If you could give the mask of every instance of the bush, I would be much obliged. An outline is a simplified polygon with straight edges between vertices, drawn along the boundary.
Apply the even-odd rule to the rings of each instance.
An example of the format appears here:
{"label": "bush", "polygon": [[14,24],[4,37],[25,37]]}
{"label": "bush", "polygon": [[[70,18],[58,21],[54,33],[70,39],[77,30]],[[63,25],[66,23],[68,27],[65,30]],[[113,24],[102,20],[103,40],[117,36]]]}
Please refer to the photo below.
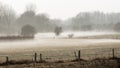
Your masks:
{"label": "bush", "polygon": [[21,31],[21,35],[26,36],[34,36],[34,35],[36,32],[35,28],[33,26],[29,25],[26,25],[22,27]]}
{"label": "bush", "polygon": [[56,27],[54,33],[55,31],[55,33],[57,36],[60,35],[61,31],[62,33],[62,27]]}

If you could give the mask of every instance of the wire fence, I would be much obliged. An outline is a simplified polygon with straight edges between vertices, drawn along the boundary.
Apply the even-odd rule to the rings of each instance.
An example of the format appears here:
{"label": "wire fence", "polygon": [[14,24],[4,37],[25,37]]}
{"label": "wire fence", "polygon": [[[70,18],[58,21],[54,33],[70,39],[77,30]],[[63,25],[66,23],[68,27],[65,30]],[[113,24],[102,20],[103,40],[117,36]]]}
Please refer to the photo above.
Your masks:
{"label": "wire fence", "polygon": [[38,51],[30,53],[26,53],[28,52],[21,54],[22,53],[18,54],[20,53],[16,54],[2,55],[0,55],[0,59],[1,63],[6,62],[8,62],[12,60],[13,62],[13,60],[15,61],[28,60],[34,62],[38,61],[42,61],[44,60],[50,62],[62,60],[66,61],[64,60],[70,60],[81,59],[81,58],[86,60],[90,60],[98,58],[113,58],[118,57],[119,59],[120,55],[120,48],[98,48],[96,49],[86,49],[72,50],[66,49],[68,50],[60,50],[56,51],[58,50],[50,51]]}

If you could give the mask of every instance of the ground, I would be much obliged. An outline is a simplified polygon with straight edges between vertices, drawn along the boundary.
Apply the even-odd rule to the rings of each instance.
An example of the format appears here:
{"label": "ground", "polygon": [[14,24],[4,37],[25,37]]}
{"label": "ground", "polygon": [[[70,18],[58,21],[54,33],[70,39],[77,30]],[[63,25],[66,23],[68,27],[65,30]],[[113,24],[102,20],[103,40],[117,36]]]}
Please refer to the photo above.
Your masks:
{"label": "ground", "polygon": [[96,60],[92,61],[86,61],[72,62],[68,61],[70,62],[66,61],[68,62],[53,62],[49,63],[51,62],[45,63],[36,63],[26,64],[22,64],[10,65],[0,66],[0,68],[5,68],[3,67],[10,68],[97,68],[95,67],[100,68],[117,68],[118,67],[118,63],[114,60],[104,60],[106,61],[100,60]]}
{"label": "ground", "polygon": [[[108,56],[106,57],[111,57],[112,52],[111,48],[115,48],[115,54],[116,56],[120,56],[118,53],[120,53],[119,50],[120,52],[120,41],[119,39],[120,35],[118,34],[109,34],[105,35],[98,35],[90,36],[80,37],[70,38],[70,39],[66,37],[62,37],[54,38],[55,37],[49,38],[36,38],[32,40],[28,40],[6,41],[0,41],[0,57],[1,62],[5,62],[5,57],[8,56],[9,58],[9,60],[33,60],[34,55],[35,51],[38,55],[38,61],[39,59],[39,54],[41,53],[43,55],[43,59],[49,61],[69,60],[72,60],[76,58],[74,54],[78,52],[78,50],[81,50],[81,57],[85,59],[90,59],[98,57],[103,57],[101,58]],[[35,68],[78,68],[83,65],[80,64],[82,63],[74,62],[70,62],[58,63],[52,62],[54,63],[37,63],[36,66],[39,66]],[[23,64],[21,65],[9,65],[9,68],[17,68],[21,67],[28,68],[34,68],[34,65],[32,64]],[[97,67],[99,65],[100,68],[110,68],[109,65],[115,66],[119,66],[117,65],[117,61],[106,61],[106,63],[108,67],[104,66],[97,64]],[[87,65],[90,65],[87,63],[92,63],[90,62],[83,62],[85,66],[83,66],[83,68],[87,68],[89,67],[94,68],[93,66],[96,66],[93,61],[92,67]],[[4,67],[3,65],[1,68]]]}

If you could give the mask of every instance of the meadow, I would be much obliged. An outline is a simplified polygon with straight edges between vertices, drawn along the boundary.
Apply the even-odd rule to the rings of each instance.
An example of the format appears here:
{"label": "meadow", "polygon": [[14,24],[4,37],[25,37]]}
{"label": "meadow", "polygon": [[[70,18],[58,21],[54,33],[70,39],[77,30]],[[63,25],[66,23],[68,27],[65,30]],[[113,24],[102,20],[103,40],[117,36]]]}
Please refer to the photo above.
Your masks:
{"label": "meadow", "polygon": [[[120,57],[120,40],[118,39],[119,35],[120,34],[103,34],[101,35],[94,35],[84,36],[84,39],[83,36],[70,38],[67,38],[65,35],[60,37],[54,37],[50,36],[44,37],[39,37],[41,36],[34,38],[36,39],[29,40],[5,41],[0,41],[0,56],[1,64],[5,62],[6,62],[6,57],[10,58],[9,59],[9,63],[10,62],[14,64],[7,65],[8,66],[4,65],[0,67],[2,68],[6,67],[13,68],[20,68],[18,67],[27,68],[35,68],[33,67],[40,68],[80,68],[78,67],[85,68],[96,68],[96,66],[99,66],[99,68],[116,68],[116,65],[118,68],[119,64],[118,61],[117,61],[113,59],[109,59],[113,57],[113,47],[114,49],[114,53],[115,57]],[[81,51],[80,58],[86,60],[88,61],[73,61],[78,57],[78,53],[79,49]],[[40,59],[40,54],[42,54],[42,59],[46,61],[47,62],[41,63],[39,63]],[[38,62],[36,63],[32,62],[36,59],[34,59],[35,53],[37,53],[37,60]],[[23,62],[28,62],[28,61],[32,63],[15,64],[14,63]],[[99,59],[100,60],[95,60],[95,59]],[[85,38],[86,37],[88,38]],[[103,37],[105,38],[102,38]]]}

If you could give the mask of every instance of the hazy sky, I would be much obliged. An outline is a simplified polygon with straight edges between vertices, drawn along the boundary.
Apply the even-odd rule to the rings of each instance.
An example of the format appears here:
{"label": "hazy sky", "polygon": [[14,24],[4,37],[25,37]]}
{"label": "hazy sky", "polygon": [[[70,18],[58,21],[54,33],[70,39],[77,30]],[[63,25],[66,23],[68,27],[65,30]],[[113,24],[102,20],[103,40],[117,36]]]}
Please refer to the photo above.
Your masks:
{"label": "hazy sky", "polygon": [[120,0],[0,0],[0,2],[3,2],[1,3],[6,4],[12,7],[17,13],[18,14],[20,14],[24,12],[25,10],[25,6],[29,4],[29,3],[31,4],[35,4],[36,6],[36,11],[39,13],[45,13],[49,14],[50,17],[53,18],[66,19],[70,17],[72,17],[79,13],[80,12],[86,12],[90,11],[91,12],[96,11],[111,12],[120,12]]}

